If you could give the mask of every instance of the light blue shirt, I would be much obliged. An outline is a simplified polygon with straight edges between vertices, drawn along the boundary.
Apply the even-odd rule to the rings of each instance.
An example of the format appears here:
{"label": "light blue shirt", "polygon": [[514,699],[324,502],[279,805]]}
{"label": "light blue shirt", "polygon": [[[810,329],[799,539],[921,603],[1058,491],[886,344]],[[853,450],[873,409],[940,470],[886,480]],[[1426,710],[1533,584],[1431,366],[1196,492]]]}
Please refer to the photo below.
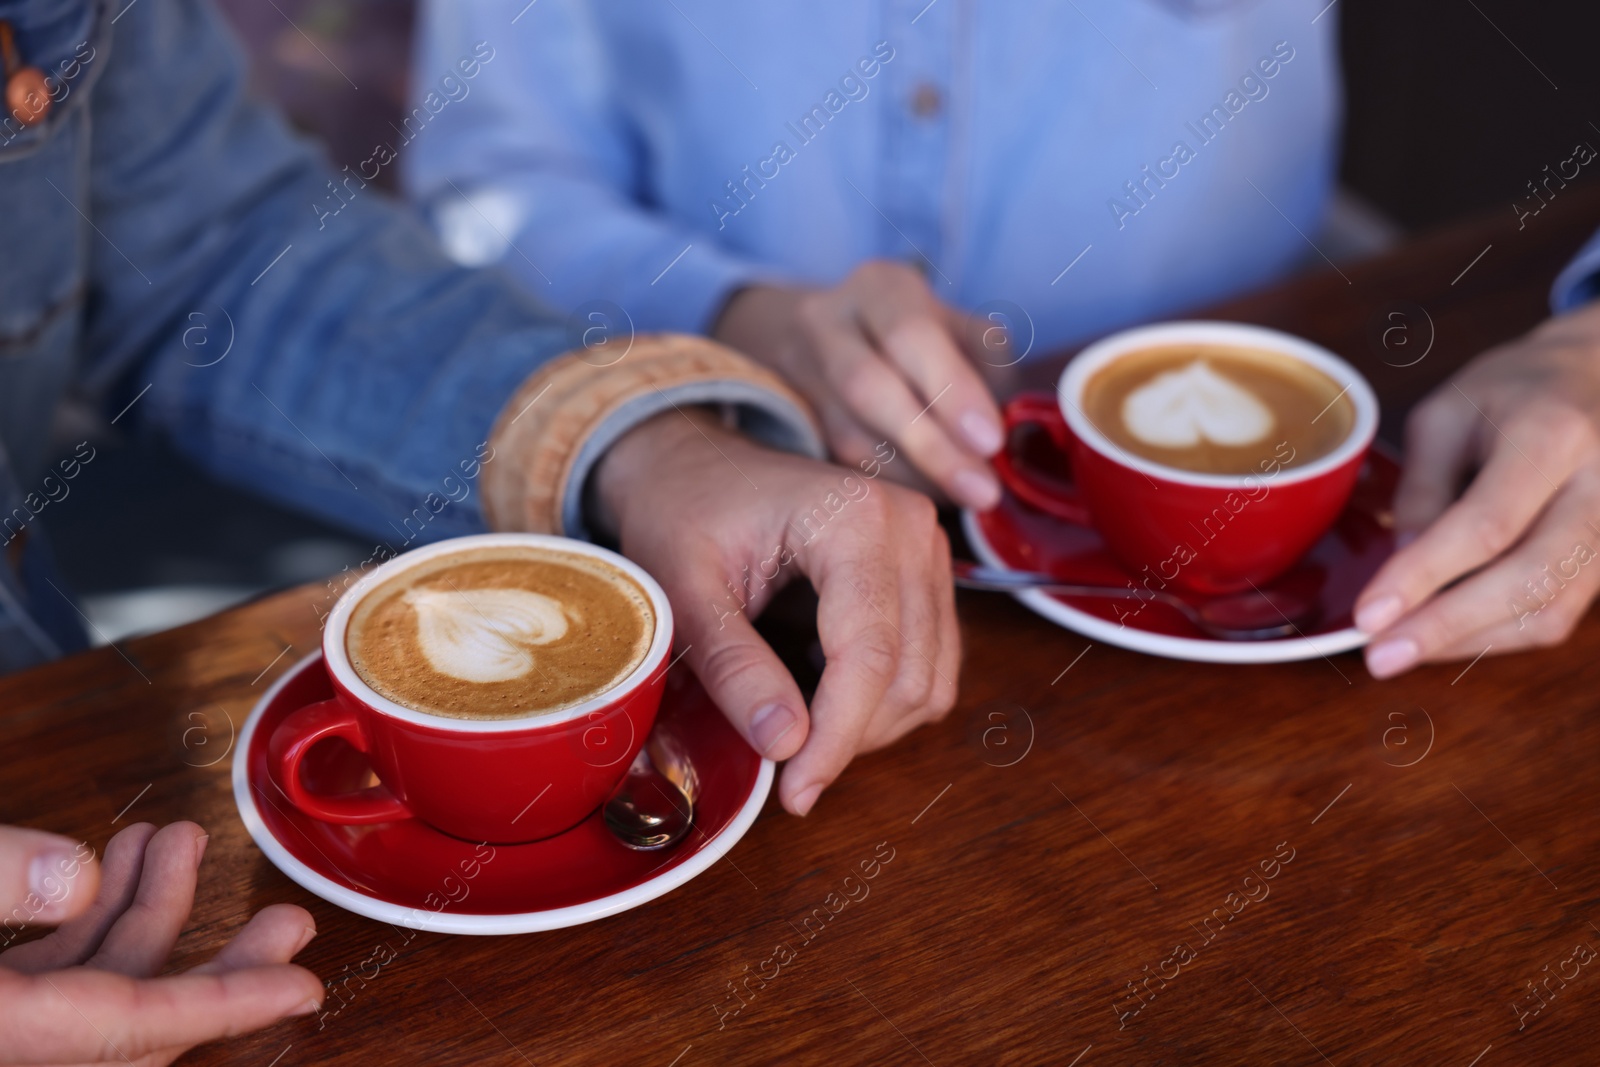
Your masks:
{"label": "light blue shirt", "polygon": [[905,0],[811,0],[805,4],[724,0],[474,0],[434,0],[425,7],[413,81],[421,108],[466,44],[494,40],[501,56],[402,157],[403,177],[452,252],[465,263],[499,262],[540,295],[568,312],[598,300],[618,305],[639,329],[706,330],[731,290],[760,278],[835,284],[868,257],[921,261],[937,296],[971,310],[1000,300],[1027,313],[1040,348],[1207,302],[1266,282],[1309,255],[1333,183],[1341,108],[1333,16],[1309,0],[1053,0],[1049,3]]}
{"label": "light blue shirt", "polygon": [[[1325,0],[810,0],[805,4],[735,0],[428,0],[413,74],[418,108],[452,110],[402,155],[403,180],[461,262],[502,264],[544,299],[590,323],[703,332],[734,289],[760,279],[835,284],[868,257],[921,261],[936,295],[960,308],[999,312],[1040,351],[1140,320],[1169,316],[1264,283],[1309,258],[1334,180],[1341,113],[1334,21]],[[461,88],[440,80],[453,58],[475,40],[499,41],[502,58],[459,98]],[[1600,265],[1598,243],[1564,276],[1555,304],[1569,305]]]}

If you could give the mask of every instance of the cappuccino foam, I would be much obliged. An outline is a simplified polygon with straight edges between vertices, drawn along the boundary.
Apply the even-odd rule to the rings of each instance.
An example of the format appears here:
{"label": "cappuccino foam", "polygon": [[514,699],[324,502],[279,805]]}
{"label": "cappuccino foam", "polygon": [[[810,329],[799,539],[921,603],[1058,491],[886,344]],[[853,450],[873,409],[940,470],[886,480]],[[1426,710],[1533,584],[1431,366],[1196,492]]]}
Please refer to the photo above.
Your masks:
{"label": "cappuccino foam", "polygon": [[1197,360],[1180,369],[1164,371],[1134,389],[1124,398],[1121,413],[1126,431],[1148,445],[1161,448],[1193,448],[1206,441],[1227,446],[1241,446],[1265,440],[1277,422],[1271,410],[1246,387],[1213,370],[1207,363]]}
{"label": "cappuccino foam", "polygon": [[1258,473],[1267,466],[1290,468],[1314,462],[1338,448],[1355,428],[1355,406],[1344,387],[1318,368],[1292,356],[1268,350],[1217,344],[1170,344],[1126,352],[1110,360],[1090,377],[1082,392],[1082,410],[1091,423],[1118,448],[1163,465],[1193,472],[1225,475]]}
{"label": "cappuccino foam", "polygon": [[443,555],[399,573],[366,595],[351,613],[345,647],[355,673],[376,692],[412,710],[453,718],[500,719],[552,713],[580,703],[617,685],[645,659],[654,636],[655,619],[648,595],[629,575],[595,557],[536,547],[502,545]]}

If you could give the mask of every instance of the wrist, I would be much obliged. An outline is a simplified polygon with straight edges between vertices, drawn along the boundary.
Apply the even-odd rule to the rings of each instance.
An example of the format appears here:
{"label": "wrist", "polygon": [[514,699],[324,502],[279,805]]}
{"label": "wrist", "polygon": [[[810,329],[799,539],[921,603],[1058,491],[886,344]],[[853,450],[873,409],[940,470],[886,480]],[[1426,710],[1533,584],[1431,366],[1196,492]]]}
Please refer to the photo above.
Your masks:
{"label": "wrist", "polygon": [[746,285],[733,290],[725,297],[711,321],[709,336],[722,343],[729,343],[729,336],[740,332],[740,325],[747,316],[752,300],[758,303],[761,299],[760,293],[768,287],[756,285]]}
{"label": "wrist", "polygon": [[759,359],[786,330],[795,304],[804,291],[779,286],[753,285],[738,290],[729,297],[716,319],[712,336],[721,343]]}
{"label": "wrist", "polygon": [[660,480],[667,465],[683,462],[688,455],[706,446],[707,440],[737,436],[726,429],[714,410],[702,407],[686,407],[657,414],[635,426],[615,442],[598,461],[590,480],[593,491],[590,517],[594,531],[609,540],[617,540],[628,504],[639,498],[643,489]]}

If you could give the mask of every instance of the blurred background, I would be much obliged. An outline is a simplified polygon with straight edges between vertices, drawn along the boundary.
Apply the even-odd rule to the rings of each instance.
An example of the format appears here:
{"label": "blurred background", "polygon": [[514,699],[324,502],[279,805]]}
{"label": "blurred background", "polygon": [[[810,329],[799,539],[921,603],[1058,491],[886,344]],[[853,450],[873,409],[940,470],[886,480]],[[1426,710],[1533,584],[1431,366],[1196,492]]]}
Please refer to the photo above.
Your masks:
{"label": "blurred background", "polygon": [[[1479,213],[1510,213],[1544,167],[1568,158],[1580,139],[1600,146],[1600,68],[1590,54],[1600,35],[1600,5],[1572,0],[1532,4],[1511,0],[1336,0],[1325,15],[1341,23],[1347,106],[1342,195],[1317,243],[1342,265],[1375,254],[1413,234]],[[373,545],[314,520],[273,507],[208,479],[156,442],[119,440],[106,426],[72,426],[73,442],[90,433],[97,447],[95,493],[75,493],[52,507],[50,529],[63,569],[104,640],[177,625],[271,590],[321,578],[368,557]],[[365,159],[373,143],[393,137],[389,124],[404,108],[413,4],[403,0],[219,0],[251,54],[256,89],[282,106],[297,126],[326,144],[338,167]],[[1594,182],[1600,167],[1589,167],[1572,184]],[[394,168],[386,168],[376,184],[392,186]]]}

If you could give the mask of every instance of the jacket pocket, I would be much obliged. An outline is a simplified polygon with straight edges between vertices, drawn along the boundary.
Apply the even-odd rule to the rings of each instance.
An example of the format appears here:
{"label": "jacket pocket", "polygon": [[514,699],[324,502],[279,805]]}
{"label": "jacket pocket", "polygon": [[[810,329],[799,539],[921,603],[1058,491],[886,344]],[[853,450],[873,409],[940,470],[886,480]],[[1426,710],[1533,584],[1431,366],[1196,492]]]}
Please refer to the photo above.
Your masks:
{"label": "jacket pocket", "polygon": [[0,17],[10,22],[22,61],[45,72],[49,107],[42,121],[24,127],[10,112],[0,113],[0,228],[7,254],[0,257],[0,361],[32,355],[47,335],[61,335],[54,327],[65,316],[77,316],[82,303],[92,208],[88,201],[89,93],[106,59],[105,10],[100,0],[24,0],[20,3],[0,4]]}

